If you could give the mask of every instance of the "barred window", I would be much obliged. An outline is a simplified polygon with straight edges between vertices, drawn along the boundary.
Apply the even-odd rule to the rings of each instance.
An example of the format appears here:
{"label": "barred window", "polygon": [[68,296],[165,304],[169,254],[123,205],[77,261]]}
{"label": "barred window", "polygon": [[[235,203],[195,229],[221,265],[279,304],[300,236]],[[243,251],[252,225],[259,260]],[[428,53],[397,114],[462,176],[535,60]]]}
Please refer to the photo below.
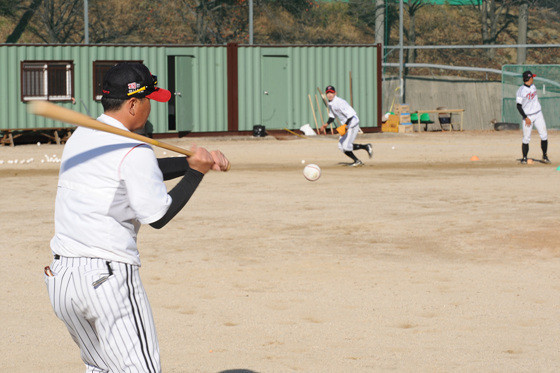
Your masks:
{"label": "barred window", "polygon": [[102,93],[103,85],[103,80],[106,72],[112,67],[117,64],[121,62],[142,63],[142,61],[129,60],[125,61],[115,60],[108,61],[93,61],[93,85],[94,89],[93,94],[94,99],[97,101],[101,100],[103,92]]}
{"label": "barred window", "polygon": [[61,101],[67,101],[72,99],[73,93],[73,65],[72,61],[23,61],[21,64],[21,97],[22,101],[40,100]]}

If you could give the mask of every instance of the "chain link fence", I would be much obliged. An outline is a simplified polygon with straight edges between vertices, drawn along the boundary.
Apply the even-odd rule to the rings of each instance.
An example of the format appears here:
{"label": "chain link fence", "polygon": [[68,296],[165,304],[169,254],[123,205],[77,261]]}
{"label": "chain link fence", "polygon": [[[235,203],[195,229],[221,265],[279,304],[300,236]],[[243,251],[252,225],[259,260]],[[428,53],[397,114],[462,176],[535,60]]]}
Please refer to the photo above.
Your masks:
{"label": "chain link fence", "polygon": [[536,87],[539,100],[541,104],[544,117],[548,128],[560,129],[560,89],[560,65],[504,65],[502,68],[502,121],[509,123],[521,123],[521,117],[516,106],[516,93],[519,87],[523,84],[522,75],[524,71],[528,70],[537,75],[534,79],[534,83]]}

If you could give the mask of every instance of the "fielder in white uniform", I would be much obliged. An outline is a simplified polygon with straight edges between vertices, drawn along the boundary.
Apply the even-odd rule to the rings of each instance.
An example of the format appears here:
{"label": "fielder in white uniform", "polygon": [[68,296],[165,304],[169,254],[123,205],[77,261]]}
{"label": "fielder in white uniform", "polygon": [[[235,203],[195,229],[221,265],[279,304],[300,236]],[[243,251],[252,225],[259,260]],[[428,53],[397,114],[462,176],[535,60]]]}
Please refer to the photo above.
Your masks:
{"label": "fielder in white uniform", "polygon": [[320,127],[320,132],[325,133],[325,135],[327,126],[335,121],[335,115],[343,125],[346,125],[346,132],[339,138],[338,148],[345,154],[353,160],[353,162],[347,165],[354,167],[363,166],[363,162],[357,158],[353,151],[361,149],[366,150],[371,159],[373,155],[372,144],[355,144],[354,142],[359,131],[359,119],[356,112],[348,103],[348,102],[336,95],[336,91],[334,86],[328,85],[325,90],[328,101],[329,111],[329,118],[327,122]]}
{"label": "fielder in white uniform", "polygon": [[542,112],[540,103],[538,99],[536,86],[533,83],[535,75],[530,71],[523,72],[523,80],[524,84],[517,90],[516,97],[517,108],[523,119],[522,124],[523,133],[522,148],[522,155],[521,164],[526,164],[533,125],[537,130],[541,138],[542,160],[545,163],[551,163],[547,155],[548,144],[546,124]]}
{"label": "fielder in white uniform", "polygon": [[[159,348],[150,305],[139,275],[140,260],[137,245],[137,234],[142,223],[159,229],[172,219],[186,204],[209,169],[226,171],[229,162],[221,152],[193,147],[194,156],[157,159],[151,147],[144,143],[112,134],[80,127],[73,134],[65,146],[62,158],[55,204],[55,234],[51,241],[51,248],[54,258],[52,264],[45,268],[45,280],[54,312],[64,323],[81,352],[81,357],[86,366],[86,372],[161,372]],[[97,120],[123,130],[135,131],[144,127],[150,112],[152,100],[167,102],[171,96],[171,92],[157,87],[157,80],[143,64],[119,63],[108,71],[104,77],[102,102],[105,112]],[[183,176],[176,186],[167,192],[164,180],[175,178]]]}

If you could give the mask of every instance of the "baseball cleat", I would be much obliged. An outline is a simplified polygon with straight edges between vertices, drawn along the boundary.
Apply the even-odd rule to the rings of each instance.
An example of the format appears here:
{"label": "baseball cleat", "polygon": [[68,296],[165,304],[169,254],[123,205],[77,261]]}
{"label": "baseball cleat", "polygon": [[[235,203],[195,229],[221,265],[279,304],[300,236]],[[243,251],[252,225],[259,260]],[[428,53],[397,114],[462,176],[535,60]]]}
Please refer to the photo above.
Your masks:
{"label": "baseball cleat", "polygon": [[368,153],[370,159],[371,159],[373,155],[373,151],[372,146],[371,144],[367,144],[367,149],[366,149]]}
{"label": "baseball cleat", "polygon": [[522,158],[520,162],[520,164],[527,164],[527,158]]}
{"label": "baseball cleat", "polygon": [[362,161],[361,160],[357,160],[354,162],[347,165],[350,167],[360,167],[364,165]]}
{"label": "baseball cleat", "polygon": [[547,156],[548,155],[543,155],[542,161],[547,164],[550,164],[551,162]]}

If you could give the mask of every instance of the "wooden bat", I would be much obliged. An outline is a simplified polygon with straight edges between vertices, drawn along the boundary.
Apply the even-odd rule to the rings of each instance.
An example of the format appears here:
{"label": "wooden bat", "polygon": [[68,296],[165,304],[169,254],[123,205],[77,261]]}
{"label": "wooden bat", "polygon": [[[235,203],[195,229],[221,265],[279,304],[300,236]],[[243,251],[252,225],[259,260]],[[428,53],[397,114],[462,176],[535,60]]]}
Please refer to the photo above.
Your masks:
{"label": "wooden bat", "polygon": [[353,100],[352,77],[352,73],[353,72],[349,71],[349,76],[350,92],[350,104],[353,108]]}
{"label": "wooden bat", "polygon": [[[56,120],[70,124],[110,133],[133,139],[178,153],[188,156],[195,155],[192,151],[188,150],[166,143],[129,131],[124,130],[105,124],[79,112],[56,105],[47,101],[34,101],[28,104],[28,111],[33,114]],[[226,171],[229,171],[231,165],[229,163]]]}
{"label": "wooden bat", "polygon": [[315,113],[314,107],[312,101],[311,97],[308,93],[308,96],[312,111],[316,127],[317,133],[319,133],[319,130]]}
{"label": "wooden bat", "polygon": [[321,107],[320,107],[317,95],[315,95],[315,98],[317,106],[318,111],[320,115],[321,123],[323,124],[325,123],[322,115]]}
{"label": "wooden bat", "polygon": [[[330,114],[330,111],[328,105],[327,99],[318,86],[317,89],[322,98],[323,102],[327,109],[327,114]],[[333,126],[331,122],[330,129],[332,134],[334,134]],[[339,118],[335,118],[336,121],[339,125],[340,127],[340,121],[337,119]]]}

